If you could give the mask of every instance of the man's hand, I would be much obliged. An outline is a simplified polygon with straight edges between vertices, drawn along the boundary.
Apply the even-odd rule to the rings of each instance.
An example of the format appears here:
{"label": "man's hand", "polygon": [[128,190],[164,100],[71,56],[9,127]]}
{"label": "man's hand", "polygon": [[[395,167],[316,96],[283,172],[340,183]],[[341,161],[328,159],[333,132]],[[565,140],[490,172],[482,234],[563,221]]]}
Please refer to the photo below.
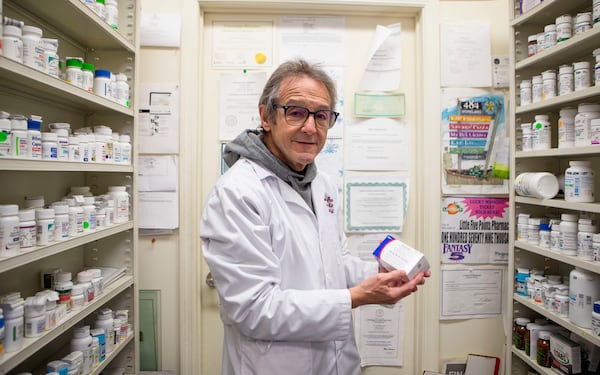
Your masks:
{"label": "man's hand", "polygon": [[401,270],[379,273],[368,278],[357,286],[349,289],[351,294],[352,308],[369,304],[394,304],[403,298],[418,290],[418,285],[423,285],[425,281],[431,274],[429,270],[419,273],[411,280],[408,279],[405,271]]}

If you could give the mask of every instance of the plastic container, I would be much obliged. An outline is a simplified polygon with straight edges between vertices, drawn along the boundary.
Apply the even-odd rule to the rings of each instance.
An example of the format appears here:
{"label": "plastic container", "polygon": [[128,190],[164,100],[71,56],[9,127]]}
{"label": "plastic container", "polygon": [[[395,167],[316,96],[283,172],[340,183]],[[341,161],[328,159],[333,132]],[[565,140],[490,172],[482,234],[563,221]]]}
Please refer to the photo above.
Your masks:
{"label": "plastic container", "polygon": [[125,134],[121,134],[119,138],[121,150],[121,157],[120,164],[126,165],[130,165],[131,163],[131,154],[132,150],[130,140],[130,136]]}
{"label": "plastic container", "polygon": [[73,330],[73,337],[70,342],[70,349],[72,352],[79,351],[82,353],[82,357],[81,374],[89,374],[92,370],[94,363],[94,357],[92,351],[93,340],[91,335],[89,326],[85,326],[81,327],[78,327]]}
{"label": "plastic container", "polygon": [[45,60],[44,49],[41,38],[43,34],[42,29],[34,26],[26,25],[22,27],[23,56],[23,63],[28,66],[40,71],[45,72]]}
{"label": "plastic container", "polygon": [[126,186],[108,186],[108,194],[114,201],[115,212],[114,219],[114,224],[124,223],[129,221],[129,195],[126,190]]}
{"label": "plastic container", "polygon": [[557,89],[556,72],[553,70],[548,70],[543,72],[542,73],[542,100],[550,99],[551,98],[556,97]]}
{"label": "plastic container", "polygon": [[24,307],[25,309],[24,318],[25,326],[24,337],[38,337],[42,335],[46,329],[46,316],[45,312],[46,300],[46,296],[32,296],[26,298]]}
{"label": "plastic container", "polygon": [[60,161],[69,161],[69,133],[68,129],[51,129],[51,133],[55,133],[57,136],[57,159]]}
{"label": "plastic container", "polygon": [[68,136],[68,161],[79,162],[83,161],[82,160],[82,159],[80,151],[80,140],[78,137],[74,136],[70,136],[69,138]]}
{"label": "plastic container", "polygon": [[58,292],[59,296],[59,304],[65,305],[68,313],[72,309],[71,292],[73,287],[72,276],[71,272],[61,272],[63,271],[55,273],[55,281],[53,287],[54,290]]}
{"label": "plastic container", "polygon": [[550,248],[551,236],[551,230],[550,225],[545,223],[541,223],[539,227],[539,236],[538,246],[542,247],[543,248]]}
{"label": "plastic container", "polygon": [[592,219],[580,218],[578,222],[578,236],[577,257],[582,260],[591,261],[593,260],[593,236],[597,231],[597,227]]}
{"label": "plastic container", "polygon": [[534,56],[537,52],[538,45],[537,42],[537,34],[533,34],[535,35],[529,35],[528,38],[528,57]]}
{"label": "plastic container", "polygon": [[83,270],[85,271],[80,271],[77,275],[77,279],[78,285],[81,285],[83,287],[84,299],[85,302],[89,302],[93,301],[95,297],[94,292],[94,286],[92,285],[93,273],[87,270]]}
{"label": "plastic container", "polygon": [[98,312],[97,317],[94,323],[94,328],[100,328],[104,330],[105,334],[106,353],[110,353],[114,348],[114,331],[113,324],[114,322],[112,310],[108,308],[103,308]]}
{"label": "plastic container", "polygon": [[527,241],[528,235],[528,221],[530,217],[530,215],[525,213],[519,213],[517,216],[517,240],[520,241]]}
{"label": "plastic container", "polygon": [[58,160],[58,135],[54,133],[46,132],[41,133],[42,139],[42,160]]}
{"label": "plastic container", "polygon": [[538,335],[539,335],[537,342],[537,346],[536,359],[537,364],[543,367],[550,367],[551,362],[550,347],[550,332],[546,331],[540,331]]}
{"label": "plastic container", "polygon": [[45,72],[50,75],[54,77],[59,78],[60,69],[59,68],[59,57],[57,53],[58,49],[58,40],[49,38],[42,38],[42,46],[44,50],[44,54]]}
{"label": "plastic container", "polygon": [[106,13],[105,0],[96,0],[92,8],[97,15],[103,20],[107,19],[106,18]]}
{"label": "plastic container", "polygon": [[526,283],[527,276],[528,278],[530,274],[529,269],[523,268],[517,268],[516,283],[515,282],[516,293],[523,296],[527,296]]}
{"label": "plastic container", "polygon": [[582,90],[586,88],[591,87],[591,65],[589,61],[584,61],[580,62],[573,63],[574,71],[574,91]]}
{"label": "plastic container", "polygon": [[544,27],[544,50],[548,49],[556,45],[557,41],[557,29],[555,24],[549,24]]}
{"label": "plastic container", "polygon": [[4,257],[16,255],[20,248],[20,223],[18,213],[18,205],[9,204],[7,205],[0,205],[0,257]]}
{"label": "plastic container", "polygon": [[525,339],[526,325],[532,321],[529,318],[519,317],[514,320],[513,333],[513,345],[517,348],[521,350],[525,350]]}
{"label": "plastic container", "polygon": [[592,15],[594,25],[595,27],[597,23],[600,23],[600,0],[593,0]]}
{"label": "plastic container", "polygon": [[565,41],[571,38],[572,36],[573,25],[573,21],[572,16],[568,14],[564,14],[556,18],[555,22],[556,24],[557,39],[557,43]]}
{"label": "plastic container", "polygon": [[15,352],[21,349],[23,343],[24,331],[24,300],[20,297],[20,293],[15,293],[3,297],[3,302],[0,302],[0,307],[3,311],[5,336],[3,341],[5,353]]}
{"label": "plastic container", "polygon": [[129,94],[130,88],[127,82],[127,76],[122,73],[118,73],[115,78],[116,80],[114,96],[115,101],[120,104],[124,106],[129,106]]}
{"label": "plastic container", "polygon": [[532,103],[537,103],[542,101],[543,83],[542,76],[540,75],[536,75],[532,77]]}
{"label": "plastic container", "polygon": [[533,150],[545,150],[551,148],[551,128],[549,120],[548,122],[549,117],[546,115],[536,115],[535,120],[532,124],[532,146]]}
{"label": "plastic container", "polygon": [[559,285],[556,289],[554,300],[553,309],[552,311],[562,317],[568,317],[569,311],[569,287],[566,285]]}
{"label": "plastic container", "polygon": [[27,120],[25,116],[21,114],[11,114],[9,118],[11,122],[11,157],[16,158],[28,158],[28,143],[27,124]]}
{"label": "plastic container", "polygon": [[558,96],[564,95],[570,93],[574,91],[574,69],[572,65],[563,65],[559,67],[558,84]]}
{"label": "plastic container", "polygon": [[568,202],[595,202],[594,189],[594,172],[589,161],[569,161],[569,167],[565,172],[565,184],[564,199]]}
{"label": "plastic container", "polygon": [[67,82],[77,87],[82,88],[83,74],[82,70],[83,64],[82,59],[78,58],[71,58],[66,60],[66,82]]}
{"label": "plastic container", "polygon": [[97,69],[95,72],[93,90],[94,93],[105,98],[112,99],[112,96],[110,80],[111,73],[107,70]]}
{"label": "plastic container", "polygon": [[557,177],[548,172],[526,172],[526,173],[519,174],[515,180],[515,191],[518,195],[542,199],[549,199],[554,197],[558,193],[559,187]]}
{"label": "plastic container", "polygon": [[55,214],[54,221],[55,219],[54,228],[55,228],[54,237],[56,241],[66,240],[69,236],[69,207],[66,203],[62,202],[56,202],[51,205],[55,212]]}
{"label": "plastic container", "polygon": [[580,12],[582,13],[577,13],[575,20],[574,29],[574,34],[577,35],[585,32],[591,29],[592,27],[592,12]]}
{"label": "plastic container", "polygon": [[522,138],[521,147],[522,151],[531,151],[533,148],[533,133],[532,124],[530,123],[522,123],[521,126],[521,130]]}
{"label": "plastic container", "polygon": [[598,48],[593,51],[593,55],[595,59],[594,72],[594,82],[595,86],[600,86],[600,48]]}
{"label": "plastic container", "polygon": [[582,103],[578,105],[578,112],[575,118],[574,127],[575,125],[575,146],[579,147],[581,146],[585,147],[591,145],[590,133],[591,129],[591,120],[596,118],[600,118],[600,104],[588,103]]}
{"label": "plastic container", "polygon": [[19,219],[19,228],[20,250],[23,251],[31,250],[36,245],[36,241],[37,227],[35,219],[35,209],[24,209],[19,211],[18,215]]}
{"label": "plastic container", "polygon": [[0,359],[2,359],[4,354],[4,347],[3,343],[5,336],[5,330],[4,317],[2,308],[0,308]]}
{"label": "plastic container", "polygon": [[69,206],[69,236],[75,236],[83,232],[83,227],[84,215],[83,210],[81,206],[73,205],[75,206]]}
{"label": "plastic container", "polygon": [[21,28],[13,25],[4,25],[2,29],[2,55],[7,58],[11,60],[15,61],[19,63],[23,63],[23,51],[22,30]]}
{"label": "plastic container", "polygon": [[72,289],[71,290],[71,307],[72,311],[75,311],[80,310],[84,307],[85,301],[84,290],[84,286],[79,284],[74,284]]}
{"label": "plastic container", "polygon": [[591,328],[591,320],[593,308],[593,302],[600,299],[600,280],[599,275],[576,267],[570,272],[569,291],[570,304],[569,307],[569,319],[572,323],[584,328]]}
{"label": "plastic container", "polygon": [[94,65],[89,63],[83,63],[82,68],[82,88],[88,92],[93,92],[94,78]]}
{"label": "plastic container", "polygon": [[36,208],[35,213],[37,226],[36,237],[36,242],[38,246],[44,246],[50,243],[55,241],[55,210],[51,208]]}
{"label": "plastic container", "polygon": [[98,341],[98,362],[101,362],[105,360],[106,356],[106,336],[105,329],[103,328],[95,328],[90,330],[90,334],[92,335],[92,339],[96,338]]}
{"label": "plastic container", "polygon": [[578,216],[575,214],[566,214],[561,214],[560,235],[560,253],[564,255],[577,256],[577,244],[578,222]]}
{"label": "plastic container", "polygon": [[35,115],[31,115],[27,120],[27,138],[28,142],[27,147],[27,154],[30,159],[35,159],[42,160],[42,143],[41,128],[42,120],[40,116]]}
{"label": "plastic container", "polygon": [[577,109],[570,107],[564,107],[559,111],[558,130],[558,148],[567,148],[574,147],[575,143],[575,117],[577,114]]}
{"label": "plastic container", "polygon": [[118,23],[119,17],[118,2],[115,0],[105,0],[105,22],[111,27],[116,30],[118,30]]}
{"label": "plastic container", "polygon": [[11,157],[11,122],[8,117],[10,115],[6,112],[0,111],[0,158],[5,157]]}
{"label": "plastic container", "polygon": [[553,219],[551,220],[550,221],[550,250],[557,252],[561,251],[560,250],[560,220]]}
{"label": "plastic container", "polygon": [[94,289],[94,298],[98,298],[99,296],[103,294],[103,278],[101,274],[101,270],[99,269],[88,269],[87,271],[91,274],[92,278],[91,282]]}
{"label": "plastic container", "polygon": [[96,221],[96,209],[94,203],[96,198],[92,197],[84,197],[84,202],[81,207],[83,210],[83,231],[85,232],[95,230],[97,226]]}
{"label": "plastic container", "polygon": [[592,318],[591,322],[593,335],[595,336],[600,336],[600,301],[595,301],[593,305]]}

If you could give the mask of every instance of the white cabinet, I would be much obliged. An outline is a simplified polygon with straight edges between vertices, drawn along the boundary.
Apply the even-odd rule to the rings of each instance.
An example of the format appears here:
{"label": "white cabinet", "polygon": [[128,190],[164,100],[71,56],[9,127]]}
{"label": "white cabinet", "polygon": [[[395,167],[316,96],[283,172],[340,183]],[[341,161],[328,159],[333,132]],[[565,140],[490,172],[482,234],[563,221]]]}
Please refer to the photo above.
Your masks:
{"label": "white cabinet", "polygon": [[[136,149],[134,145],[131,164],[95,163],[0,158],[0,204],[17,204],[22,207],[25,196],[44,196],[47,203],[59,200],[68,193],[71,186],[90,186],[94,195],[106,194],[108,186],[125,185],[130,195],[130,220],[91,231],[5,258],[0,258],[0,294],[16,291],[24,298],[41,290],[41,274],[44,270],[61,268],[74,274],[87,267],[92,268],[107,267],[124,269],[124,275],[105,288],[104,293],[85,305],[82,309],[72,311],[52,329],[35,338],[24,338],[21,350],[0,355],[0,374],[20,372],[43,373],[47,362],[59,359],[68,353],[73,328],[83,325],[92,325],[98,310],[105,307],[115,310],[128,309],[131,331],[92,373],[97,374],[108,368],[122,368],[127,373],[139,373],[138,316],[136,193]],[[119,0],[119,28],[114,30],[80,0],[2,0],[2,14],[41,28],[45,37],[59,39],[58,55],[63,59],[68,56],[79,57],[94,64],[96,68],[123,73],[128,76],[131,89],[130,103],[134,103],[138,56],[137,21],[140,7],[135,0]],[[47,132],[47,124],[57,122],[70,123],[72,130],[99,125],[109,126],[114,131],[131,136],[131,144],[136,145],[136,112],[132,104],[128,107],[86,91],[45,73],[0,56],[0,110],[11,113],[40,115],[43,119],[42,130]]]}
{"label": "white cabinet", "polygon": [[[515,0],[515,12],[511,21],[511,59],[513,71],[511,79],[511,111],[513,146],[511,153],[511,181],[522,172],[549,172],[559,175],[567,169],[570,160],[590,160],[596,173],[596,187],[595,196],[599,198],[598,179],[600,172],[600,147],[594,146],[563,148],[557,148],[558,133],[557,127],[560,108],[575,107],[581,103],[600,103],[600,86],[593,86],[593,61],[592,51],[600,47],[600,25],[578,34],[532,56],[528,56],[528,36],[543,33],[545,25],[554,24],[557,17],[568,14],[575,18],[577,14],[591,10],[592,1],[581,2],[566,0],[544,1],[522,15],[518,12],[519,1]],[[600,337],[594,336],[591,331],[573,324],[568,317],[562,317],[529,298],[515,293],[515,272],[518,267],[543,269],[547,274],[562,275],[568,281],[569,273],[575,266],[600,275],[600,264],[565,255],[526,241],[517,240],[517,214],[527,213],[537,217],[559,215],[563,213],[588,214],[600,219],[600,203],[580,203],[566,202],[561,195],[551,199],[536,199],[516,195],[511,183],[510,203],[512,221],[509,266],[509,316],[513,319],[520,316],[531,318],[545,318],[600,347]],[[561,65],[569,65],[581,61],[592,61],[592,83],[591,87],[520,106],[519,87],[521,80],[527,80],[548,70],[558,71]],[[549,115],[552,128],[552,148],[545,150],[524,151],[519,148],[521,134],[518,129],[521,123],[533,122],[535,115]],[[514,333],[507,336],[507,368],[517,373],[525,374],[529,366],[542,374],[556,374],[549,368],[541,367],[521,350],[512,345]]]}

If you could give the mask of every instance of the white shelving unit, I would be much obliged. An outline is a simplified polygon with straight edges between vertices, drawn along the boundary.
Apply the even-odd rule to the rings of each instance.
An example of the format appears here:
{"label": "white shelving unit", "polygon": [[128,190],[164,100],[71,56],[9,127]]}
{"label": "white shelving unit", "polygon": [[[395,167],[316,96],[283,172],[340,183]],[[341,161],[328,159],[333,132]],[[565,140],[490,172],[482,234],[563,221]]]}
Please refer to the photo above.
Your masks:
{"label": "white shelving unit", "polygon": [[0,375],[24,371],[43,374],[47,362],[61,358],[67,354],[72,328],[93,323],[96,311],[104,307],[129,310],[129,320],[132,330],[91,374],[98,374],[106,369],[119,368],[130,374],[139,373],[137,259],[136,180],[136,111],[133,106],[137,71],[139,0],[119,0],[119,30],[114,30],[80,0],[2,0],[2,15],[24,21],[26,25],[41,27],[46,37],[59,39],[58,54],[62,60],[67,56],[77,56],[94,64],[95,68],[125,73],[128,77],[132,106],[127,107],[73,86],[66,82],[4,57],[0,56],[0,110],[27,115],[35,114],[43,117],[42,131],[47,131],[47,124],[54,122],[69,122],[72,129],[105,125],[122,134],[130,134],[132,146],[132,165],[68,162],[0,158],[1,204],[17,204],[22,207],[25,196],[44,196],[46,203],[57,201],[67,194],[71,186],[90,186],[94,195],[105,194],[111,185],[126,185],[131,199],[131,220],[125,223],[112,225],[43,246],[5,258],[0,258],[0,294],[17,291],[25,298],[41,290],[40,275],[43,270],[61,268],[74,274],[86,267],[125,267],[126,273],[105,289],[104,293],[77,311],[72,311],[51,330],[36,338],[24,338],[21,349],[0,356]]}
{"label": "white shelving unit", "polygon": [[[512,68],[510,93],[513,145],[517,144],[519,123],[532,122],[535,115],[548,114],[553,128],[552,149],[531,151],[511,150],[511,165],[510,212],[513,224],[510,231],[509,274],[509,316],[512,320],[519,316],[534,318],[545,318],[600,347],[600,337],[595,337],[591,331],[571,323],[569,319],[556,314],[530,299],[515,293],[515,272],[518,267],[545,269],[549,274],[559,274],[566,278],[575,266],[600,275],[600,264],[565,255],[516,239],[516,218],[519,213],[528,213],[538,216],[552,214],[585,212],[600,215],[600,203],[580,203],[566,202],[560,195],[553,199],[538,199],[516,196],[512,183],[517,175],[523,172],[550,172],[558,175],[564,173],[570,160],[591,160],[596,171],[600,165],[600,147],[557,148],[557,123],[560,109],[568,106],[576,108],[579,103],[600,103],[600,86],[593,86],[582,90],[523,106],[519,104],[519,82],[549,69],[558,70],[560,65],[583,61],[593,61],[592,51],[600,46],[600,26],[590,29],[531,57],[527,57],[527,36],[543,32],[545,25],[554,24],[556,17],[569,13],[574,19],[577,13],[591,10],[591,2],[578,2],[567,0],[546,0],[521,16],[518,11],[518,0],[514,0],[514,13],[511,18],[511,62]],[[525,353],[512,345],[512,333],[507,338],[507,373],[525,375],[528,367],[542,374],[558,374],[554,370],[540,366]],[[596,198],[600,191],[596,182]]]}

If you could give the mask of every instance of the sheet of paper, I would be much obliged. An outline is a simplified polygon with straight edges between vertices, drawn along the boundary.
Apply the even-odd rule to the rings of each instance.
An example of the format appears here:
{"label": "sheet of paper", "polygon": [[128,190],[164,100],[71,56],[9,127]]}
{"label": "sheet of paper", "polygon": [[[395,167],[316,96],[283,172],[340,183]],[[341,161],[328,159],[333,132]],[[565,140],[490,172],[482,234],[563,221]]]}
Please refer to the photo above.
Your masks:
{"label": "sheet of paper", "polygon": [[364,173],[347,171],[344,179],[345,193],[345,232],[402,232],[403,225],[409,198],[409,180],[408,173],[395,172],[391,173]]}
{"label": "sheet of paper", "polygon": [[178,160],[176,155],[152,155],[150,156],[140,156],[139,160],[138,183],[138,221],[140,229],[174,229],[178,227],[179,211],[178,188]]}
{"label": "sheet of paper", "polygon": [[343,167],[343,140],[340,138],[327,138],[326,144],[316,158],[315,162],[319,170],[330,176],[336,183],[338,187],[338,192],[342,193],[344,168]]}
{"label": "sheet of paper", "polygon": [[493,88],[508,88],[510,75],[509,74],[509,56],[496,56],[493,58],[492,73]]}
{"label": "sheet of paper", "polygon": [[354,112],[355,117],[401,117],[405,115],[405,98],[404,94],[383,94],[361,93],[356,93],[354,104],[355,105]]}
{"label": "sheet of paper", "polygon": [[504,264],[508,262],[509,222],[509,205],[508,198],[478,196],[480,197],[445,197],[441,199],[441,262],[446,263],[461,263],[465,264],[484,263]]}
{"label": "sheet of paper", "polygon": [[504,268],[491,266],[472,266],[442,265],[441,270],[441,282],[442,290],[440,294],[441,303],[440,320],[482,318],[501,316],[503,311],[504,287]]}
{"label": "sheet of paper", "polygon": [[377,25],[375,35],[369,54],[369,58],[360,85],[360,90],[383,91],[392,91],[398,89],[400,84],[402,56],[401,39],[401,24],[398,23],[386,26]]}
{"label": "sheet of paper", "polygon": [[138,163],[138,191],[177,191],[178,185],[178,174],[177,157],[173,155],[164,156],[156,155],[140,155]]}
{"label": "sheet of paper", "polygon": [[389,118],[376,118],[345,125],[345,157],[344,164],[346,170],[381,171],[408,170],[410,167],[411,143],[409,126],[406,122]]}
{"label": "sheet of paper", "polygon": [[239,73],[225,73],[220,75],[220,140],[232,140],[245,129],[254,129],[260,127],[260,116],[258,110],[258,105],[259,99],[267,79],[266,72],[247,72],[239,71]]}
{"label": "sheet of paper", "polygon": [[490,23],[483,21],[462,21],[456,22],[444,23],[440,25],[441,87],[492,87]]}
{"label": "sheet of paper", "polygon": [[361,306],[356,312],[356,336],[361,358],[361,366],[403,366],[403,331],[404,315],[402,301],[392,306],[370,305]]}
{"label": "sheet of paper", "polygon": [[283,62],[294,58],[301,57],[312,62],[317,62],[329,66],[345,66],[346,47],[345,32],[345,18],[337,16],[322,16],[300,15],[298,16],[282,16],[280,22],[280,57],[279,61]]}
{"label": "sheet of paper", "polygon": [[273,63],[273,21],[213,21],[212,25],[211,54],[211,63],[214,68],[235,67],[245,68],[260,67],[271,67]]}
{"label": "sheet of paper", "polygon": [[341,114],[338,117],[334,126],[328,130],[327,138],[343,138],[344,132],[344,114],[345,110],[344,99],[344,69],[339,67],[323,67],[326,72],[333,81],[335,82],[337,91],[337,101],[335,107],[335,111]]}
{"label": "sheet of paper", "polygon": [[138,104],[139,140],[140,154],[148,153],[157,154],[174,154],[179,152],[179,88],[177,84],[160,84],[140,84]]}
{"label": "sheet of paper", "polygon": [[167,47],[180,47],[181,43],[181,16],[177,14],[157,13],[152,13],[142,12],[140,24],[140,46]]}

